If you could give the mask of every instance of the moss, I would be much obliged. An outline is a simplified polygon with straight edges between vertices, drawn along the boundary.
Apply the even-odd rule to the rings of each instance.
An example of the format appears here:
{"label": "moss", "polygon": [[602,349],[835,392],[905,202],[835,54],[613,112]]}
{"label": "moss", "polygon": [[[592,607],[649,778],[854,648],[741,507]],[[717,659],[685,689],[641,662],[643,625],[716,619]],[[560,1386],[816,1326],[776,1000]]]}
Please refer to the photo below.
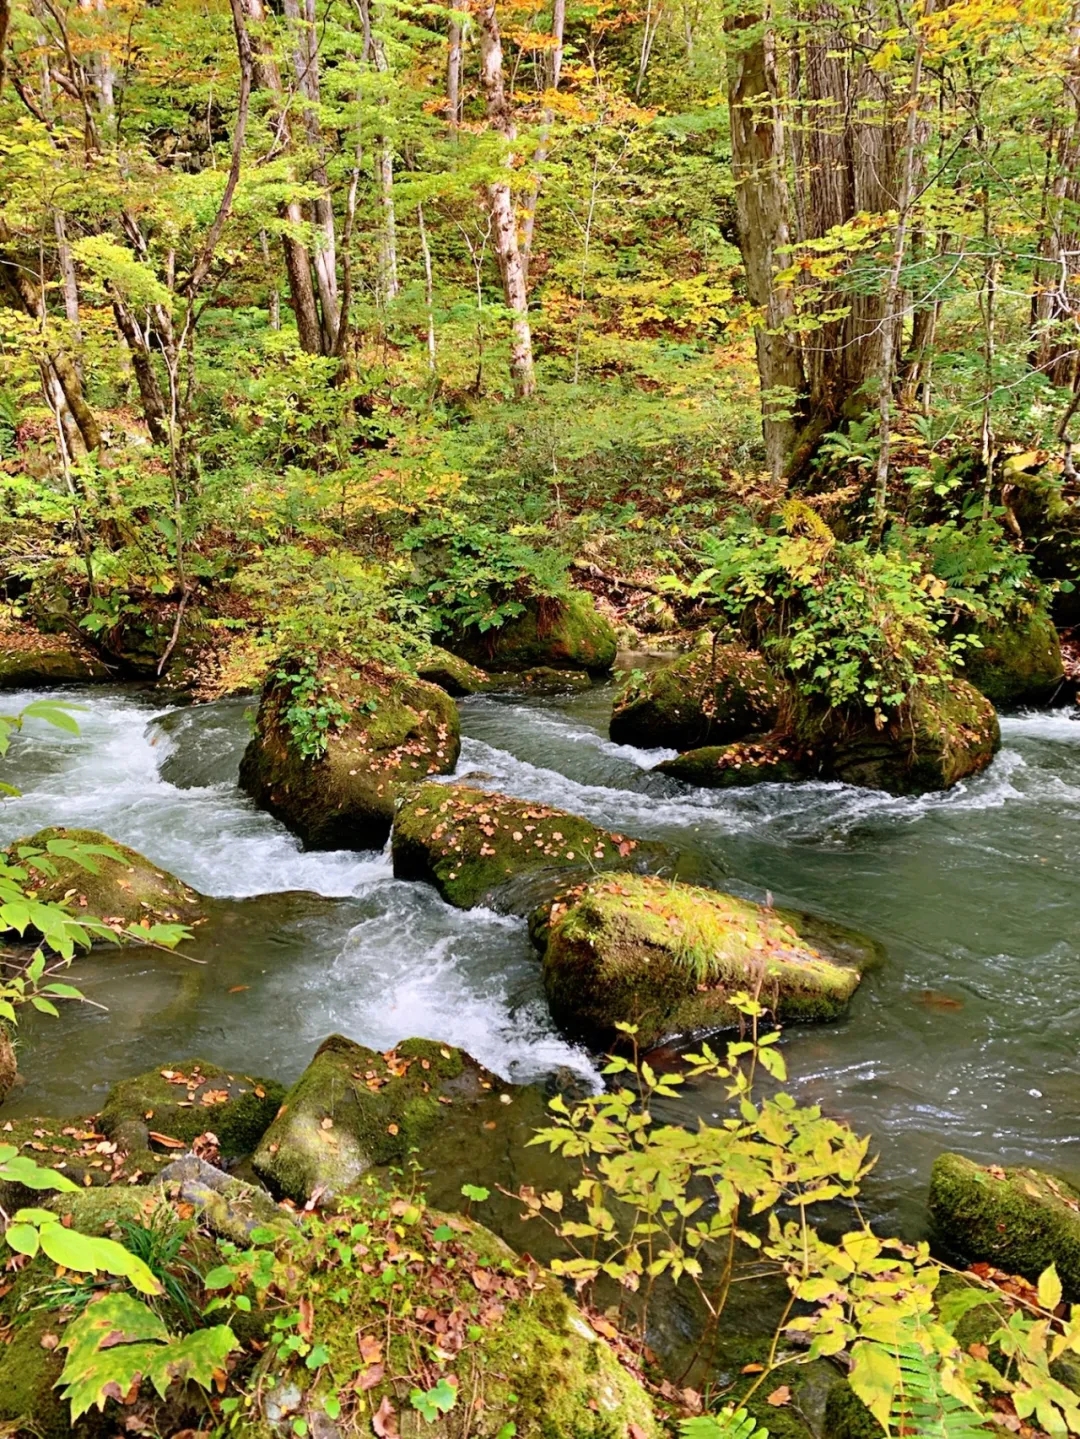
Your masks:
{"label": "moss", "polygon": [[[38,898],[55,904],[67,899],[76,919],[81,913],[121,929],[141,921],[190,923],[201,915],[202,898],[177,878],[136,851],[97,831],[53,826],[12,844],[7,851],[9,862],[25,867]],[[121,857],[117,859],[99,854],[86,857],[98,872],[93,874],[72,859],[52,853],[26,857],[24,849],[46,851],[49,841],[65,840],[88,846],[106,846]]]}
{"label": "moss", "polygon": [[[763,1338],[721,1337],[718,1342],[715,1363],[709,1375],[710,1385],[724,1394],[726,1403],[745,1408],[758,1424],[769,1431],[770,1439],[804,1439],[818,1434],[827,1396],[836,1382],[836,1369],[826,1360],[806,1361],[804,1353],[796,1354],[798,1362],[783,1364],[771,1374],[747,1397],[748,1392],[761,1376],[761,1365],[768,1365],[772,1335]],[[768,1395],[781,1385],[788,1386],[791,1396],[787,1403],[777,1406],[768,1404]],[[776,1357],[782,1361],[786,1353],[781,1347]],[[749,1365],[752,1372],[744,1372]]]}
{"label": "moss", "polygon": [[662,847],[602,831],[588,821],[552,807],[462,785],[449,786],[432,784],[417,787],[403,802],[395,818],[392,845],[394,873],[397,878],[432,882],[446,901],[462,909],[490,902],[522,914],[533,908],[541,896],[521,881],[575,870],[624,869],[643,863],[661,864],[664,854]]}
{"label": "moss", "polygon": [[686,752],[674,759],[660,763],[655,769],[685,783],[707,788],[747,787],[761,783],[792,783],[807,778],[808,768],[805,757],[794,740],[783,734],[752,736],[745,740],[727,745],[703,747]]}
{"label": "moss", "polygon": [[470,630],[456,637],[452,643],[456,653],[487,670],[520,671],[541,667],[604,673],[613,667],[617,650],[616,635],[610,623],[597,611],[591,594],[577,591],[564,600],[531,600],[520,616],[484,633]]}
{"label": "moss", "polygon": [[945,685],[920,688],[899,713],[878,729],[872,715],[835,710],[821,711],[802,701],[795,706],[792,733],[798,742],[815,754],[819,773],[824,777],[900,795],[948,789],[962,779],[981,771],[989,764],[1000,745],[1000,729],[996,713],[990,702],[965,680],[953,679]]}
{"label": "moss", "polygon": [[453,697],[462,697],[481,692],[489,686],[489,677],[485,671],[443,648],[433,647],[415,665],[417,676],[422,680],[440,687]]}
{"label": "moss", "polygon": [[935,1160],[930,1184],[929,1214],[937,1242],[966,1262],[984,1262],[1034,1281],[1051,1262],[1055,1264],[1068,1299],[1080,1301],[1080,1190],[1039,1169],[983,1167],[957,1154],[944,1153]]}
{"label": "moss", "polygon": [[159,1068],[116,1084],[109,1092],[98,1123],[108,1137],[120,1141],[125,1149],[135,1151],[153,1147],[151,1133],[162,1134],[189,1144],[208,1130],[217,1136],[221,1156],[230,1160],[251,1154],[274,1118],[285,1096],[285,1087],[273,1080],[236,1076],[206,1061],[193,1059]]}
{"label": "moss", "polygon": [[334,1195],[350,1189],[370,1167],[400,1162],[440,1121],[447,1107],[490,1090],[497,1082],[462,1051],[427,1040],[410,1039],[383,1055],[336,1034],[323,1041],[313,1060],[286,1096],[277,1116],[254,1152],[254,1168],[276,1193],[302,1202],[317,1188]]}
{"label": "moss", "polygon": [[428,775],[453,772],[460,749],[460,726],[455,703],[441,688],[371,662],[357,668],[342,660],[327,660],[319,673],[328,691],[350,712],[347,725],[329,736],[326,752],[318,758],[304,755],[285,717],[292,697],[292,680],[272,677],[263,691],[254,736],[242,757],[240,786],[297,834],[309,848],[380,848],[389,834],[399,787]]}
{"label": "moss", "polygon": [[[756,993],[781,1021],[833,1020],[842,1014],[859,982],[862,968],[873,957],[873,948],[852,934],[842,963],[800,933],[806,918],[788,911],[774,910],[718,892],[649,877],[612,875],[571,891],[552,907],[543,962],[544,981],[554,1019],[572,1033],[606,1043],[616,1037],[616,1022],[637,1023],[639,1042],[647,1049],[669,1036],[726,1027],[739,1022],[729,997],[740,989]],[[819,942],[822,930],[816,925],[813,940]],[[861,952],[863,964],[852,961]]]}
{"label": "moss", "polygon": [[592,687],[592,678],[588,671],[561,669],[544,666],[539,666],[525,670],[490,674],[486,688],[489,692],[520,693],[535,695],[552,695],[581,692]]}
{"label": "moss", "polygon": [[[58,1119],[46,1117],[26,1117],[0,1123],[0,1144],[11,1144],[40,1165],[58,1170],[80,1185],[88,1188],[148,1181],[156,1174],[163,1160],[148,1153],[144,1147],[130,1147],[112,1140],[99,1126],[96,1119]],[[9,1213],[22,1206],[38,1204],[41,1197],[19,1184],[0,1183],[0,1206]]]}
{"label": "moss", "polygon": [[110,671],[104,663],[67,634],[43,634],[25,625],[9,625],[0,626],[0,688],[12,689],[73,683],[85,683],[110,679]]}
{"label": "moss", "polygon": [[964,676],[998,708],[1045,702],[1062,683],[1064,672],[1059,637],[1050,616],[1039,606],[1025,614],[993,625],[982,625],[970,631],[982,646],[965,651]]}
{"label": "moss", "polygon": [[882,1439],[885,1430],[867,1407],[851,1388],[847,1380],[840,1380],[829,1393],[826,1403],[823,1430],[824,1439]]}
{"label": "moss", "polygon": [[[0,1429],[18,1439],[68,1439],[73,1434],[68,1406],[54,1389],[64,1363],[63,1354],[42,1346],[43,1336],[57,1331],[57,1315],[39,1312],[31,1314],[15,1327],[8,1342],[0,1348]],[[113,1432],[113,1423],[96,1414],[86,1425],[79,1425],[78,1434],[107,1434]]]}
{"label": "moss", "polygon": [[742,739],[753,732],[769,730],[776,722],[783,688],[761,657],[738,643],[713,644],[710,636],[697,647],[666,666],[641,677],[631,677],[615,697],[609,731],[612,741],[644,747],[672,747],[683,751],[706,745],[719,745]]}

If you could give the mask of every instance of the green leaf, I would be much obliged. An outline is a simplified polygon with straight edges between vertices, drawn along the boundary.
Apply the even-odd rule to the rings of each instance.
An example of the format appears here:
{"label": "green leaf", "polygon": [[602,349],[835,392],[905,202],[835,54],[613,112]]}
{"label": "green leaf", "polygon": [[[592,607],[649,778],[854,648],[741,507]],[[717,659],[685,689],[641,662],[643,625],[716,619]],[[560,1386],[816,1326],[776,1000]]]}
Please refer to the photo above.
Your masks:
{"label": "green leaf", "polygon": [[449,1412],[457,1402],[458,1394],[457,1386],[452,1384],[443,1376],[433,1388],[425,1392],[415,1388],[410,1392],[410,1403],[427,1423],[434,1423],[440,1414]]}
{"label": "green leaf", "polygon": [[853,1364],[849,1377],[851,1388],[884,1427],[888,1429],[893,1398],[900,1384],[900,1368],[897,1358],[881,1344],[863,1340],[856,1343],[852,1351]]}
{"label": "green leaf", "polygon": [[41,1227],[40,1236],[42,1251],[56,1263],[78,1272],[96,1273],[102,1271],[115,1276],[127,1278],[138,1291],[150,1295],[160,1295],[164,1287],[144,1262],[117,1242],[104,1238],[86,1235],[55,1222]]}
{"label": "green leaf", "polygon": [[488,1189],[470,1184],[464,1184],[461,1187],[460,1193],[467,1199],[474,1202],[483,1202],[490,1198],[490,1192]]}
{"label": "green leaf", "polygon": [[[52,1190],[63,1192],[78,1192],[78,1187],[69,1177],[54,1170],[40,1166],[32,1159],[14,1152],[10,1158],[5,1158],[3,1151],[9,1147],[4,1145],[0,1150],[0,1179],[21,1184],[26,1187],[37,1191]],[[56,1216],[50,1216],[54,1221]]]}
{"label": "green leaf", "polygon": [[34,1225],[26,1223],[13,1223],[9,1224],[4,1234],[4,1238],[9,1246],[18,1253],[26,1255],[32,1258],[38,1252],[39,1242],[38,1230]]}

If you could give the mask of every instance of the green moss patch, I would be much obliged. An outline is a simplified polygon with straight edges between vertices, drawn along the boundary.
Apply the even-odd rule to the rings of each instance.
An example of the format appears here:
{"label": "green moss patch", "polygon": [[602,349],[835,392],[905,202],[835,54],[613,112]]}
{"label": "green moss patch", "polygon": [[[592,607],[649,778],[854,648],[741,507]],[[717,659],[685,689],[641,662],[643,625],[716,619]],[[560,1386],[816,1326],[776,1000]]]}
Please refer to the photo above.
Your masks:
{"label": "green moss patch", "polygon": [[708,746],[688,751],[655,767],[656,771],[696,786],[721,789],[751,786],[762,783],[796,783],[808,776],[808,760],[798,744],[789,736],[776,734],[752,737],[728,745]]}
{"label": "green moss patch", "polygon": [[614,628],[597,610],[592,595],[577,591],[564,600],[530,600],[521,615],[483,633],[471,629],[453,640],[454,651],[483,669],[498,671],[522,671],[542,667],[560,670],[580,670],[603,674],[612,668],[618,650]]}
{"label": "green moss patch", "polygon": [[433,646],[415,665],[418,678],[441,688],[455,698],[478,693],[488,688],[490,681],[485,671],[443,648]]}
{"label": "green moss patch", "polygon": [[374,663],[357,667],[339,659],[330,659],[318,671],[323,696],[347,722],[329,729],[324,754],[307,753],[288,713],[294,704],[295,681],[289,664],[263,690],[254,736],[242,757],[239,783],[255,800],[293,830],[311,848],[380,848],[389,834],[399,787],[430,775],[452,773],[460,750],[460,729],[456,705],[442,688]]}
{"label": "green moss patch", "polygon": [[1037,704],[1048,700],[1063,681],[1064,671],[1059,638],[1050,616],[1041,608],[1033,608],[1028,613],[990,625],[982,625],[972,631],[982,647],[965,650],[964,676],[997,707],[1006,708],[1024,704]]}
{"label": "green moss patch", "polygon": [[164,1066],[116,1084],[109,1093],[98,1121],[103,1133],[130,1151],[155,1150],[167,1151],[185,1147],[207,1132],[215,1134],[220,1155],[228,1160],[250,1155],[274,1118],[285,1095],[285,1087],[273,1080],[238,1076],[205,1061],[194,1059]]}
{"label": "green moss patch", "polygon": [[[120,931],[132,925],[174,922],[189,924],[201,917],[202,898],[179,879],[130,848],[97,831],[53,826],[9,846],[8,861],[26,869],[30,885],[40,900],[56,904],[66,900],[75,918],[85,915]],[[90,848],[81,863],[49,847],[54,840]],[[111,853],[92,852],[102,846]]]}
{"label": "green moss patch", "polygon": [[936,1158],[932,1173],[929,1198],[929,1213],[936,1239],[952,1253],[969,1262],[985,1262],[1033,1281],[1053,1262],[1069,1299],[1080,1300],[1080,1189],[1039,1169],[983,1167],[957,1154],[945,1153]]}
{"label": "green moss patch", "polygon": [[525,887],[515,896],[507,888],[524,877],[576,870],[625,869],[644,863],[661,864],[663,847],[603,831],[586,820],[552,807],[462,785],[450,786],[431,784],[418,787],[404,800],[395,818],[392,847],[395,877],[431,882],[447,902],[464,909],[489,902],[522,914],[533,908],[539,896]]}
{"label": "green moss patch", "polygon": [[648,748],[671,747],[683,751],[707,745],[720,745],[746,738],[751,733],[770,730],[776,722],[784,688],[759,655],[736,642],[713,644],[709,638],[670,664],[644,675],[632,675],[615,697],[609,731],[612,741]]}
{"label": "green moss patch", "polygon": [[285,1098],[277,1116],[254,1152],[254,1168],[276,1193],[303,1202],[317,1189],[328,1195],[347,1192],[370,1167],[400,1162],[439,1124],[446,1110],[502,1085],[460,1050],[428,1040],[411,1039],[382,1054],[335,1034],[323,1042],[312,1061]]}
{"label": "green moss patch", "polygon": [[816,926],[813,941],[801,932],[807,917],[766,907],[713,891],[648,876],[604,876],[568,894],[551,908],[543,964],[544,983],[554,1018],[568,1032],[607,1044],[616,1037],[616,1023],[637,1024],[639,1043],[649,1048],[669,1036],[729,1027],[740,1020],[729,999],[738,990],[757,994],[779,1020],[791,1021],[833,1020],[843,1013],[860,980],[862,965],[873,957],[873,947],[852,934],[842,961],[818,946],[823,932]]}

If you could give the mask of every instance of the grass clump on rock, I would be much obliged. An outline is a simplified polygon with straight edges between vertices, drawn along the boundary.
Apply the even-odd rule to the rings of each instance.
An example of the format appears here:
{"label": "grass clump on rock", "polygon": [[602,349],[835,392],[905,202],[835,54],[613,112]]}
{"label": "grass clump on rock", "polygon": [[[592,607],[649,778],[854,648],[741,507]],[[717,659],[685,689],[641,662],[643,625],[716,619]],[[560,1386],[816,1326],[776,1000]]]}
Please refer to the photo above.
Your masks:
{"label": "grass clump on rock", "polygon": [[255,800],[293,830],[309,848],[380,848],[388,836],[399,787],[430,775],[452,773],[460,750],[460,729],[456,705],[442,688],[375,662],[356,664],[339,655],[313,661],[293,659],[283,662],[264,687],[253,737],[240,764],[240,784]]}
{"label": "grass clump on rock", "polygon": [[466,786],[429,784],[418,787],[403,802],[395,818],[392,845],[394,872],[396,878],[431,882],[447,902],[463,909],[491,902],[525,913],[536,905],[536,896],[521,895],[519,904],[506,888],[514,882],[571,869],[624,869],[662,857],[662,847],[601,830],[587,820],[546,805]]}
{"label": "grass clump on rock", "polygon": [[653,877],[605,875],[555,901],[547,921],[542,974],[553,1016],[564,1030],[603,1044],[613,1040],[618,1023],[637,1025],[639,1044],[646,1049],[670,1036],[725,1028],[740,1022],[730,997],[741,992],[755,995],[782,1021],[829,1021],[841,1016],[860,981],[862,968],[875,956],[872,944],[840,930],[840,945],[829,945],[831,927],[793,912],[770,909],[730,895]]}
{"label": "grass clump on rock", "polygon": [[969,1262],[985,1262],[1033,1281],[1053,1262],[1068,1298],[1080,1301],[1080,1190],[1061,1179],[1037,1169],[983,1166],[954,1153],[939,1154],[933,1168],[929,1196],[929,1215],[936,1239],[953,1253]]}

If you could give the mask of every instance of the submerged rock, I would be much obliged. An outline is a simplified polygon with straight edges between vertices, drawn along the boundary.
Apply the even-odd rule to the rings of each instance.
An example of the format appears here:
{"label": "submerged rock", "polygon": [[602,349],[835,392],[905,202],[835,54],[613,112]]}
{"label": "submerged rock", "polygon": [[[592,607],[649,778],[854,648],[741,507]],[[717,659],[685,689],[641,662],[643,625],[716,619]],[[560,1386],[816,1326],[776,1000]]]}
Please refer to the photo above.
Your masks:
{"label": "submerged rock", "polygon": [[488,691],[496,693],[538,695],[542,696],[581,692],[592,687],[592,678],[589,672],[584,670],[559,669],[543,666],[539,666],[528,670],[491,673],[487,687]]}
{"label": "submerged rock", "polygon": [[521,615],[485,632],[467,630],[452,641],[453,651],[473,663],[491,671],[520,671],[543,667],[559,670],[580,670],[602,674],[612,668],[618,650],[614,628],[597,610],[591,594],[576,590],[564,600],[545,599],[529,601]]}
{"label": "submerged rock", "polygon": [[39,900],[55,904],[66,901],[74,918],[95,918],[118,931],[141,922],[190,924],[201,915],[203,898],[173,875],[143,855],[98,831],[53,826],[13,843],[7,850],[8,863],[23,868]]}
{"label": "submerged rock", "polygon": [[[244,754],[240,769],[240,786],[292,830],[311,848],[381,848],[390,832],[395,802],[401,786],[429,775],[452,773],[460,750],[460,727],[455,703],[441,688],[372,662],[357,666],[338,658],[324,662],[317,673],[317,688],[305,691],[306,681],[295,661],[284,663],[264,688],[253,737]],[[324,753],[311,752],[320,742],[311,717],[318,705],[331,707],[336,722],[326,731]]]}
{"label": "submerged rock", "polygon": [[810,772],[810,760],[795,741],[781,732],[769,735],[755,736],[731,744],[696,748],[655,766],[655,770],[692,785],[708,788],[747,787],[762,783],[793,783],[807,778]]}
{"label": "submerged rock", "polygon": [[539,933],[544,940],[543,978],[553,1017],[566,1031],[605,1045],[617,1037],[616,1023],[637,1024],[639,1045],[647,1049],[672,1036],[723,1028],[740,1022],[729,997],[742,990],[756,995],[780,1021],[830,1021],[842,1015],[876,949],[869,940],[810,916],[765,907],[715,891],[650,877],[602,876],[556,901]]}
{"label": "submerged rock", "polygon": [[933,1167],[929,1195],[929,1214],[936,1240],[967,1262],[985,1262],[1033,1281],[1054,1262],[1068,1299],[1080,1301],[1080,1189],[1037,1168],[985,1167],[952,1152],[939,1155]]}
{"label": "submerged rock", "polygon": [[994,625],[981,625],[972,631],[982,647],[966,649],[964,659],[964,677],[998,708],[1047,702],[1063,682],[1064,671],[1059,638],[1050,616],[1039,606],[1026,614]]}
{"label": "submerged rock", "polygon": [[191,1059],[152,1070],[112,1086],[98,1120],[102,1132],[128,1151],[146,1151],[153,1147],[176,1148],[164,1141],[180,1141],[186,1146],[208,1131],[215,1136],[221,1157],[234,1160],[251,1154],[276,1115],[286,1092],[284,1086],[273,1080],[237,1076],[203,1060]]}
{"label": "submerged rock", "polygon": [[965,680],[954,679],[943,685],[922,687],[878,729],[872,715],[852,714],[836,709],[822,712],[804,704],[797,706],[791,732],[798,743],[817,754],[819,776],[898,795],[915,794],[946,789],[987,766],[1000,746],[1000,730],[997,715],[991,703]]}
{"label": "submerged rock", "polygon": [[609,731],[612,741],[646,748],[669,747],[683,751],[706,745],[722,745],[774,727],[784,688],[760,656],[738,642],[714,643],[708,636],[692,650],[664,667],[645,674],[632,674],[615,698]]}
{"label": "submerged rock", "polygon": [[321,1044],[310,1064],[286,1096],[275,1119],[262,1138],[253,1157],[254,1169],[275,1193],[303,1203],[317,1190],[326,1196],[349,1191],[370,1167],[400,1162],[442,1121],[447,1109],[489,1092],[502,1084],[462,1051],[432,1041],[412,1039],[383,1054],[334,1034]]}
{"label": "submerged rock", "polygon": [[663,863],[667,856],[662,846],[603,831],[584,819],[546,805],[461,785],[428,784],[416,788],[402,803],[395,818],[392,842],[394,875],[398,878],[433,883],[445,901],[463,909],[486,903],[516,913],[528,913],[554,885],[566,885],[568,870],[625,869]]}
{"label": "submerged rock", "polygon": [[23,625],[5,625],[0,630],[0,689],[15,689],[103,681],[112,677],[109,668],[78,641],[67,634],[47,634]]}

